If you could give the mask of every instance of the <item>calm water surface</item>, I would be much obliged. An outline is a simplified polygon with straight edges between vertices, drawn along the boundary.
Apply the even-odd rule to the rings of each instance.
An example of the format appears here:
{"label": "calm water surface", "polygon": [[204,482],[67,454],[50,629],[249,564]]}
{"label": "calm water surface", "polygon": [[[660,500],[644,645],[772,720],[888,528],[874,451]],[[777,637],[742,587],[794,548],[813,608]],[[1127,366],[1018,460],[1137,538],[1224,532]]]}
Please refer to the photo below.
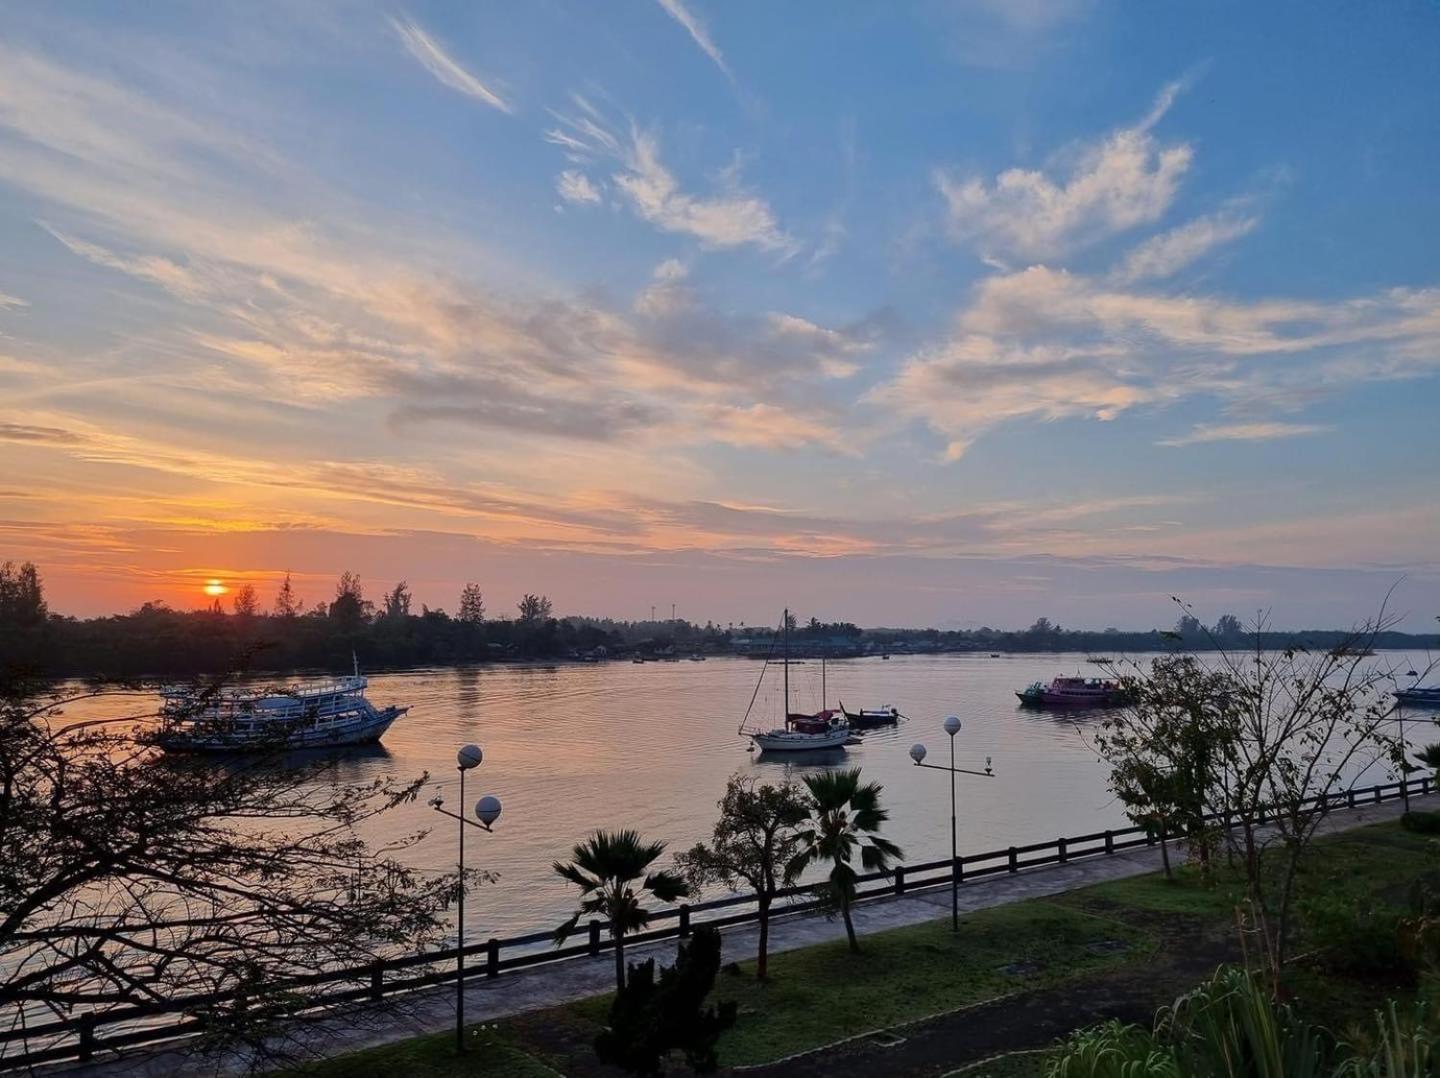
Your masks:
{"label": "calm water surface", "polygon": [[[467,777],[466,801],[490,792],[502,798],[504,813],[493,834],[467,833],[467,862],[499,875],[467,903],[467,933],[503,936],[550,928],[571,912],[574,893],[549,867],[592,829],[631,827],[678,850],[709,836],[726,780],[737,773],[772,781],[836,766],[861,766],[867,779],[881,782],[891,818],[887,831],[913,863],[948,855],[950,802],[946,775],[913,767],[907,753],[912,742],[925,742],[935,763],[944,763],[949,750],[939,722],[952,712],[965,724],[955,743],[957,766],[979,768],[992,755],[995,778],[958,777],[960,852],[976,852],[1127,825],[1123,814],[1106,788],[1107,771],[1086,742],[1102,715],[1038,711],[1018,708],[1014,691],[1058,674],[1097,672],[1077,654],[921,656],[843,660],[827,664],[828,698],[853,708],[895,704],[911,721],[865,734],[864,745],[803,762],[751,752],[737,730],[762,668],[755,660],[713,657],[704,662],[451,668],[374,675],[368,695],[377,705],[408,704],[412,711],[389,730],[381,746],[346,750],[337,757],[336,777],[349,782],[427,773],[452,810],[459,806],[454,750],[470,740],[484,747],[485,763]],[[435,832],[409,856],[438,870],[455,866],[455,823],[430,811],[423,800],[392,812],[374,840],[430,826]],[[798,709],[819,707],[819,663],[791,667],[793,700]],[[780,679],[774,667],[756,704],[757,724],[768,727],[778,715]],[[1404,672],[1408,658],[1391,652],[1382,660]],[[1390,781],[1374,768],[1364,782]]]}

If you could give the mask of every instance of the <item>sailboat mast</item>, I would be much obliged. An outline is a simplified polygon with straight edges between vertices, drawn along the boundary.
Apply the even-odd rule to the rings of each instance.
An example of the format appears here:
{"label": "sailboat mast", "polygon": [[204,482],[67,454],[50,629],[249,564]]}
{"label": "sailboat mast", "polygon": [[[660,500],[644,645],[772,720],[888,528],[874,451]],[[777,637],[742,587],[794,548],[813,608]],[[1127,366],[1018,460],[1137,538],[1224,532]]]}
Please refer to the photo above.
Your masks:
{"label": "sailboat mast", "polygon": [[828,708],[828,696],[826,682],[826,653],[822,649],[822,692],[821,709],[822,711]]}
{"label": "sailboat mast", "polygon": [[783,706],[784,722],[787,729],[790,723],[789,700],[789,680],[788,676],[789,656],[789,615],[788,608],[784,609],[782,622],[784,645],[784,655],[783,659],[784,671],[784,687]]}

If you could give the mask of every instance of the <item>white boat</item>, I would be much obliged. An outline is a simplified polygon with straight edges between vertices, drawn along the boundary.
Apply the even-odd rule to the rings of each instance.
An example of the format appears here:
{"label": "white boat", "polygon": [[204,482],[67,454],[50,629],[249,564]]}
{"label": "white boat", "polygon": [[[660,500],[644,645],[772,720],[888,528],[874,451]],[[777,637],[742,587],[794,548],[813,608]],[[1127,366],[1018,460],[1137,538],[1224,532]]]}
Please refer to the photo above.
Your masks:
{"label": "white boat", "polygon": [[153,737],[154,743],[169,752],[219,752],[338,747],[376,742],[409,707],[377,707],[365,697],[369,679],[358,675],[308,682],[280,689],[207,691],[175,687],[162,691],[161,727]]}
{"label": "white boat", "polygon": [[[789,661],[789,614],[787,608],[782,621],[782,633],[784,644],[782,660],[784,682],[783,699],[784,726],[766,731],[745,729],[771,659],[768,655],[750,705],[738,731],[763,752],[793,752],[843,748],[852,741],[853,734],[841,710],[824,709],[813,714],[790,712]],[[822,657],[822,705],[824,700],[824,662]]]}

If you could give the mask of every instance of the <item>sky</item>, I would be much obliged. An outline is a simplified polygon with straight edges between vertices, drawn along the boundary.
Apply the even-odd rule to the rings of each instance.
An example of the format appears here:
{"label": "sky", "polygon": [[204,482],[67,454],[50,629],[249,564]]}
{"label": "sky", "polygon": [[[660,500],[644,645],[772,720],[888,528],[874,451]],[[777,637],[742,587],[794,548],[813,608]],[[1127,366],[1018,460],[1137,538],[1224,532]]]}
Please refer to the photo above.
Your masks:
{"label": "sky", "polygon": [[699,0],[247,4],[0,3],[0,557],[39,563],[53,609],[89,616],[161,599],[183,609],[206,604],[205,581],[255,585],[266,603],[286,570],[307,604],[330,598],[340,570],[358,571],[371,596],[405,578],[420,604],[453,609],[465,581],[480,583],[492,614],[543,591],[561,612],[636,618],[671,609],[696,621],[773,623],[781,606],[867,625],[1143,627],[1173,623],[1178,595],[1204,619],[1267,610],[1279,626],[1347,626],[1374,613],[1386,595],[1406,628],[1425,630],[1440,612],[1440,108],[1440,10],[1430,3],[1149,5],[1053,0],[848,4]]}

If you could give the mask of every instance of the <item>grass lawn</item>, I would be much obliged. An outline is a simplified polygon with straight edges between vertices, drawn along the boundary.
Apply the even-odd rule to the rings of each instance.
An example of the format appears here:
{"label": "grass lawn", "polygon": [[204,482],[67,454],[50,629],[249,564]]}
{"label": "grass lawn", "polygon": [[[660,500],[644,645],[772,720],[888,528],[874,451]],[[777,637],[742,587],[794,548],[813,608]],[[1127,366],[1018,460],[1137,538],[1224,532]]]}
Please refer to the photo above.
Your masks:
{"label": "grass lawn", "polygon": [[[1050,985],[1081,974],[1141,960],[1154,952],[1151,937],[1117,920],[1044,901],[1034,901],[972,913],[963,920],[958,934],[943,920],[861,937],[862,954],[852,955],[843,941],[775,955],[770,959],[770,982],[759,986],[751,979],[752,963],[742,963],[740,976],[721,974],[715,995],[739,1002],[738,1023],[721,1038],[721,1063],[732,1066],[766,1062],[860,1033],[889,1027],[1024,989]],[[596,1006],[592,1013],[602,1021],[607,1011]]]}
{"label": "grass lawn", "polygon": [[[727,952],[725,961],[741,960],[740,972],[720,973],[714,996],[739,1003],[738,1022],[720,1041],[721,1063],[733,1066],[770,1062],[845,1038],[907,1023],[1008,994],[1059,985],[1079,976],[1122,972],[1152,957],[1179,925],[1182,940],[1192,930],[1224,931],[1243,892],[1243,879],[1221,859],[1212,882],[1187,867],[1168,882],[1160,874],[1107,883],[1057,896],[985,910],[964,916],[959,934],[951,933],[948,918],[862,937],[862,954],[850,955],[843,941],[771,955],[769,984],[753,982],[751,957]],[[589,1043],[607,1020],[608,995],[507,1020],[488,1033],[482,1050],[457,1059],[449,1035],[437,1035],[345,1057],[298,1073],[318,1075],[480,1075],[503,1078],[564,1073],[567,1059],[591,1059]],[[1403,906],[1415,879],[1440,871],[1440,842],[1387,823],[1346,832],[1318,842],[1301,874],[1297,953],[1308,946],[1303,919],[1304,899],[1310,896],[1368,897]],[[1360,984],[1335,976],[1317,963],[1297,963],[1292,990],[1295,1001],[1314,1019],[1340,1031],[1349,1021],[1367,1022],[1374,1007],[1387,998],[1414,999],[1414,988],[1382,981]],[[953,1072],[954,1078],[1033,1078],[1044,1073],[1046,1052],[1018,1052]],[[1170,927],[1155,935],[1157,922]]]}

